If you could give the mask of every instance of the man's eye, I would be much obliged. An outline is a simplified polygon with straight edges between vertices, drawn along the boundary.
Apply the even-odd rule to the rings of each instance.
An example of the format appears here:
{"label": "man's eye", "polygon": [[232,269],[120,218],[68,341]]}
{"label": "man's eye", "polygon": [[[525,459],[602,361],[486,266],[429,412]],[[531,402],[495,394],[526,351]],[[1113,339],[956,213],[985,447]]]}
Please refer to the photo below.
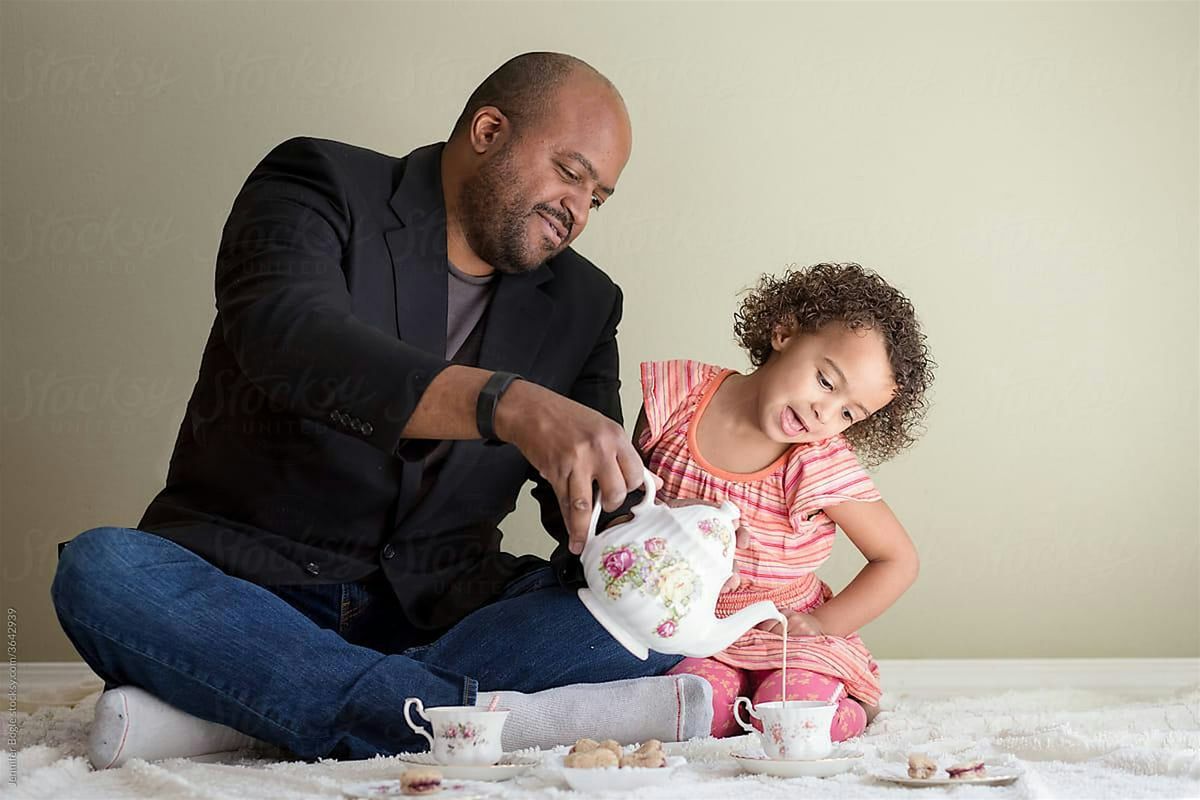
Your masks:
{"label": "man's eye", "polygon": [[570,180],[577,183],[579,179],[578,176],[568,169],[560,166],[560,169],[565,176]]}
{"label": "man's eye", "polygon": [[593,195],[591,199],[591,207],[594,211],[601,207],[603,201],[597,196]]}

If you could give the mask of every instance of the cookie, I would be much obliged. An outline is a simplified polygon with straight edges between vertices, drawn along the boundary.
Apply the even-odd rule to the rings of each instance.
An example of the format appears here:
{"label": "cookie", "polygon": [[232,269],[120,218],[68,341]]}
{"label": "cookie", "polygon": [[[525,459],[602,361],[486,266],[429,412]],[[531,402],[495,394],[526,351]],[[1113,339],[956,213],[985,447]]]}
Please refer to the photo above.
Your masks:
{"label": "cookie", "polygon": [[616,767],[620,765],[619,757],[606,747],[598,747],[590,751],[569,753],[564,759],[564,766],[570,768],[593,769],[597,768]]}
{"label": "cookie", "polygon": [[572,753],[581,753],[590,752],[600,747],[600,743],[590,738],[584,738],[578,740],[571,748],[569,752]]}
{"label": "cookie", "polygon": [[927,779],[933,776],[937,771],[937,767],[936,762],[921,754],[910,754],[908,758],[908,777],[916,779]]}
{"label": "cookie", "polygon": [[620,760],[619,766],[623,768],[662,768],[666,766],[666,758],[664,753],[660,750],[655,750],[646,753],[636,752],[625,755]]}
{"label": "cookie", "polygon": [[646,741],[632,753],[622,755],[620,762],[620,767],[639,768],[661,768],[666,766],[666,756],[662,749],[661,741],[654,739]]}
{"label": "cookie", "polygon": [[619,758],[622,756],[622,746],[616,741],[611,739],[607,739],[599,743],[599,747],[607,749],[613,753]]}
{"label": "cookie", "polygon": [[423,768],[419,767],[406,770],[400,778],[400,785],[402,793],[410,796],[427,795],[439,792],[442,787],[442,774],[439,770],[432,768]]}

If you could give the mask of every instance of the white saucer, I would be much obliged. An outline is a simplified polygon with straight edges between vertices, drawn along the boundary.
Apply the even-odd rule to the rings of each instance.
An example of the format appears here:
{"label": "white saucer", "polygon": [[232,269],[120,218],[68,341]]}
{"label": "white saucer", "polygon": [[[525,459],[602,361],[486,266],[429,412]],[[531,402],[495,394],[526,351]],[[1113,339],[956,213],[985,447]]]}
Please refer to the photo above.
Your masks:
{"label": "white saucer", "polygon": [[676,768],[686,763],[686,759],[678,756],[667,756],[666,766],[659,768],[612,767],[598,768],[570,768],[562,766],[562,756],[557,756],[556,771],[560,773],[571,788],[582,792],[626,791],[643,787],[663,785],[670,781],[671,775]]}
{"label": "white saucer", "polygon": [[836,749],[827,758],[807,760],[777,760],[761,756],[733,753],[732,756],[740,767],[749,772],[783,778],[812,777],[824,778],[843,773],[851,769],[863,756],[862,752]]}
{"label": "white saucer", "polygon": [[497,764],[473,766],[440,764],[429,751],[424,753],[400,753],[395,757],[406,763],[419,766],[437,768],[445,779],[487,781],[501,781],[510,779],[539,764],[539,758],[513,753],[504,754]]}
{"label": "white saucer", "polygon": [[922,779],[908,777],[906,765],[887,765],[880,771],[870,775],[879,780],[913,787],[932,786],[978,785],[999,786],[1010,784],[1019,779],[1022,773],[1010,766],[985,761],[986,774],[981,777],[949,778],[942,769],[940,776]]}

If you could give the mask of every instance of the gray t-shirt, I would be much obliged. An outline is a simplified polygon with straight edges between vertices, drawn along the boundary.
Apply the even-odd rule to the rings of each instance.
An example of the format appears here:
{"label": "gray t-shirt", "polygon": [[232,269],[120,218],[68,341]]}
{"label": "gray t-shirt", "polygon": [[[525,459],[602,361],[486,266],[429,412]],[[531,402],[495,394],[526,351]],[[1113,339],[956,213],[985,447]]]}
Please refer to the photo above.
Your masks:
{"label": "gray t-shirt", "polygon": [[[494,292],[496,275],[474,276],[464,273],[448,261],[448,286],[446,358],[456,364],[471,366],[477,366],[484,328],[486,324],[486,313]],[[449,441],[441,441],[425,459],[421,485],[416,502],[423,499],[431,487],[453,443]]]}
{"label": "gray t-shirt", "polygon": [[460,351],[482,319],[492,297],[496,275],[472,276],[461,271],[448,261],[448,304],[446,350],[445,357],[459,363],[467,363],[473,366],[478,364],[478,342],[474,343],[473,351],[460,354],[468,360],[459,361]]}

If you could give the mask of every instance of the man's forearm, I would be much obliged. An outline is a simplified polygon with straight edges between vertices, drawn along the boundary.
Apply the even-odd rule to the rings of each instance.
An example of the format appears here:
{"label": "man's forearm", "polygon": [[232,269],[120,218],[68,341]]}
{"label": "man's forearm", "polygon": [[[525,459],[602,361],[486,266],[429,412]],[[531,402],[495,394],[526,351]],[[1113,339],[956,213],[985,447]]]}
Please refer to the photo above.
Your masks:
{"label": "man's forearm", "polygon": [[430,383],[402,431],[403,437],[411,439],[464,440],[481,438],[476,423],[476,407],[479,393],[492,373],[487,370],[461,365],[451,365],[439,373]]}

